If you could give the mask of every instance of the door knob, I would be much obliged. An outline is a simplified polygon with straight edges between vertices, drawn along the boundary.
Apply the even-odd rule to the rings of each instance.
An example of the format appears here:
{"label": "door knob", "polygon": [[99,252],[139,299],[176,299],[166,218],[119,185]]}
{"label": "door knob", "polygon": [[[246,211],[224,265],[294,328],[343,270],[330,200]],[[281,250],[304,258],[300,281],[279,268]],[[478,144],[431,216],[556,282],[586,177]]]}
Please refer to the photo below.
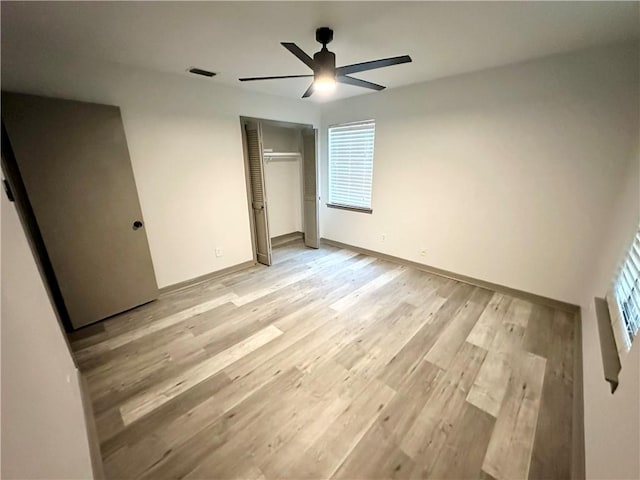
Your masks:
{"label": "door knob", "polygon": [[141,221],[137,220],[133,222],[133,230],[136,230],[142,227],[143,225],[143,223]]}

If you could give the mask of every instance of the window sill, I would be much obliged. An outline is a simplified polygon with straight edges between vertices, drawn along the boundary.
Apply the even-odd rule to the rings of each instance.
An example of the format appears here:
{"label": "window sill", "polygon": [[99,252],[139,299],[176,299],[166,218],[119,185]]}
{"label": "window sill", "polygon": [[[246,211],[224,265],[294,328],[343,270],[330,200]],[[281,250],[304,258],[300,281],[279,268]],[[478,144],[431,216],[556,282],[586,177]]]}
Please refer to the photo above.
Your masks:
{"label": "window sill", "polygon": [[605,380],[610,383],[612,395],[617,388],[619,380],[618,378],[621,367],[620,359],[617,350],[608,309],[607,302],[604,298],[594,298],[596,317],[598,326],[601,350]]}
{"label": "window sill", "polygon": [[326,205],[327,207],[332,208],[351,211],[363,213],[372,214],[374,210],[365,208],[357,207],[342,205],[327,203]]}

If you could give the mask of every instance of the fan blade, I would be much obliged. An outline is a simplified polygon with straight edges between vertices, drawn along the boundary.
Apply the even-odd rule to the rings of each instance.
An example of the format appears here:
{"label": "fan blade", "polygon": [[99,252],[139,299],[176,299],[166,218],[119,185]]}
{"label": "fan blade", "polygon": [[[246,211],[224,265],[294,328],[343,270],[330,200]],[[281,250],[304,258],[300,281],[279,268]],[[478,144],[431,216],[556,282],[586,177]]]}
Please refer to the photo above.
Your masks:
{"label": "fan blade", "polygon": [[379,91],[385,89],[386,87],[381,85],[359,79],[347,76],[338,76],[336,79],[337,82],[366,88]]}
{"label": "fan blade", "polygon": [[302,78],[313,77],[313,75],[309,74],[311,75],[297,75],[279,76],[257,77],[252,77],[240,78],[239,81],[243,81],[268,80],[277,79],[298,78]]}
{"label": "fan blade", "polygon": [[285,47],[288,50],[300,60],[313,70],[315,64],[313,58],[307,54],[299,47],[295,43],[285,42],[281,42],[281,45]]}
{"label": "fan blade", "polygon": [[312,95],[314,91],[314,83],[312,82],[310,86],[308,88],[304,93],[302,97],[302,98],[306,98]]}
{"label": "fan blade", "polygon": [[344,66],[336,68],[336,73],[338,76],[342,76],[354,73],[376,69],[399,64],[407,63],[412,61],[411,57],[407,55],[403,56],[389,58],[365,62]]}

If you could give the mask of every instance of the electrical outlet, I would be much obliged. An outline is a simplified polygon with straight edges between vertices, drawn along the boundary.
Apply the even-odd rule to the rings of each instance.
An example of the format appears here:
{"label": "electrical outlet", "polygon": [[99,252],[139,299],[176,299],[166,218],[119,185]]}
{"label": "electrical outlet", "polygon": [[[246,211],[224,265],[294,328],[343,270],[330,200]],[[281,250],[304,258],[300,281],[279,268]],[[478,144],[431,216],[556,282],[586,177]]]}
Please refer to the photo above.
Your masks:
{"label": "electrical outlet", "polygon": [[224,254],[223,253],[221,248],[217,248],[216,247],[215,252],[216,257],[220,257]]}
{"label": "electrical outlet", "polygon": [[386,234],[383,233],[381,236],[382,243],[383,242],[385,242],[386,238]]}
{"label": "electrical outlet", "polygon": [[421,256],[426,256],[427,254],[427,250],[425,248],[421,248],[420,253]]}

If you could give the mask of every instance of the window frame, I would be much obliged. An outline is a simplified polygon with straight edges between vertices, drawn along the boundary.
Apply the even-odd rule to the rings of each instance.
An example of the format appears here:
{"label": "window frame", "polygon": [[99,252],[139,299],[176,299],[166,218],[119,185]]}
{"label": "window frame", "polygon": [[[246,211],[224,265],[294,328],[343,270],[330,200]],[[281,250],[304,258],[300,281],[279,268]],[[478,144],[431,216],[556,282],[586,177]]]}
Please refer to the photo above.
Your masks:
{"label": "window frame", "polygon": [[[373,170],[375,155],[375,140],[376,122],[374,118],[365,120],[341,123],[334,124],[327,126],[327,166],[328,177],[327,182],[328,196],[327,207],[332,208],[369,214],[373,213],[372,205],[373,201]],[[332,176],[331,139],[331,129],[339,127],[345,127],[372,124],[373,126],[373,136],[371,160],[371,182],[369,186],[369,207],[364,207],[356,205],[343,204],[332,201]]]}
{"label": "window frame", "polygon": [[[629,315],[634,313],[640,318],[640,274],[632,255],[632,249],[636,252],[636,257],[640,256],[636,244],[640,244],[640,224],[636,230],[613,277],[610,290],[607,294],[607,301],[618,354],[625,354],[630,350],[633,342],[640,335],[639,320],[632,320],[635,325],[631,325],[627,319]],[[625,291],[621,284],[623,281],[629,289],[629,295],[625,298]],[[625,307],[630,302],[635,305],[631,305],[632,311],[625,311]],[[634,326],[636,327],[636,332],[629,330]],[[631,265],[637,274],[632,273]]]}

